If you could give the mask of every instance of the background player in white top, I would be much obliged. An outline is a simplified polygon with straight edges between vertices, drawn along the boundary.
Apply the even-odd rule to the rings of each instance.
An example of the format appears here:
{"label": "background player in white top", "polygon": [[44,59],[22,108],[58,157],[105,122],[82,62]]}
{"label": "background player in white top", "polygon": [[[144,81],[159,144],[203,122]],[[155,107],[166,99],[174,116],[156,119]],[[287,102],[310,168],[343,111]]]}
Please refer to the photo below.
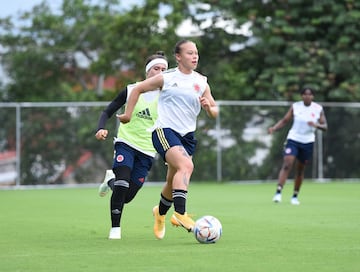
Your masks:
{"label": "background player in white top", "polygon": [[[114,157],[112,170],[107,170],[104,181],[99,188],[99,192],[100,196],[105,196],[109,189],[112,188],[112,194],[110,202],[111,227],[109,235],[109,239],[121,239],[121,230],[120,225],[124,204],[128,203],[135,197],[137,193],[142,187],[146,179],[156,153],[152,143],[150,129],[152,128],[157,117],[157,108],[159,93],[159,89],[155,91],[143,94],[140,98],[133,116],[132,121],[127,124],[120,125],[118,129],[117,137],[114,143]],[[124,90],[120,92],[101,114],[98,124],[98,128],[95,137],[99,140],[105,140],[108,135],[108,131],[105,127],[107,120],[125,104],[136,83],[127,86]],[[162,51],[157,53],[147,58],[145,70],[146,78],[152,77],[166,70],[169,65]]]}
{"label": "background player in white top", "polygon": [[216,118],[218,112],[218,108],[212,95],[206,77],[194,71],[198,65],[199,57],[196,44],[188,40],[181,40],[175,46],[175,56],[178,66],[159,75],[148,79],[138,84],[134,89],[129,99],[127,108],[124,114],[119,116],[120,121],[124,123],[129,122],[133,108],[141,93],[160,88],[160,92],[158,108],[158,116],[152,136],[154,147],[168,165],[166,183],[162,190],[159,205],[153,208],[153,213],[155,217],[154,232],[156,238],[161,239],[165,236],[165,215],[173,202],[175,211],[171,218],[171,224],[183,227],[189,231],[193,230],[194,222],[186,212],[186,201],[189,183],[194,168],[192,157],[195,151],[196,144],[195,133],[197,117],[202,107],[210,117]]}
{"label": "background player in white top", "polygon": [[273,199],[274,202],[281,202],[281,193],[290,172],[296,159],[296,170],[294,184],[294,191],[291,200],[291,204],[295,205],[299,205],[298,195],[304,176],[305,165],[310,161],[313,153],[313,145],[315,141],[315,133],[316,129],[327,130],[327,123],[323,107],[317,103],[313,102],[314,92],[311,88],[303,88],[301,92],[302,101],[296,102],[292,105],[284,117],[273,126],[267,130],[271,134],[275,131],[280,129],[286,125],[293,118],[293,123],[291,128],[287,135],[287,139],[284,146],[283,157],[283,163],[278,178],[277,190]]}

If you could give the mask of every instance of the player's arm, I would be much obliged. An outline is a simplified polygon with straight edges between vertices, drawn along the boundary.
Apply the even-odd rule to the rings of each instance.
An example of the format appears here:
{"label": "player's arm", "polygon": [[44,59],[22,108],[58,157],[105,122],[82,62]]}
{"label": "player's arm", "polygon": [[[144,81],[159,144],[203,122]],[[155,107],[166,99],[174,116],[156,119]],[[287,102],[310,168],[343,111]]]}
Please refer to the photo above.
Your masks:
{"label": "player's arm", "polygon": [[323,131],[327,131],[328,125],[327,127],[327,122],[326,117],[324,111],[323,109],[320,114],[320,119],[319,117],[318,123],[317,123],[310,122],[309,126],[310,125],[314,127]]}
{"label": "player's arm", "polygon": [[120,92],[115,98],[107,107],[107,108],[103,110],[100,116],[98,123],[98,127],[95,136],[98,140],[104,140],[106,139],[108,135],[108,131],[105,127],[108,119],[118,110],[126,103],[127,93],[127,88],[126,88]]}
{"label": "player's arm", "polygon": [[159,75],[151,77],[145,80],[138,83],[132,90],[127,102],[126,108],[124,113],[117,116],[122,123],[127,123],[131,120],[131,116],[135,106],[139,98],[140,94],[148,91],[152,91],[156,90],[161,89],[161,88],[163,84],[163,78],[162,74],[159,74]]}
{"label": "player's arm", "polygon": [[208,116],[212,118],[216,118],[218,115],[218,111],[219,113],[218,107],[211,93],[211,91],[209,85],[207,84],[205,91],[200,99],[200,102],[203,109],[207,111]]}
{"label": "player's arm", "polygon": [[324,111],[325,110],[322,110],[320,115],[319,122],[317,125],[317,128],[323,130],[323,131],[327,131],[328,128],[327,121]]}
{"label": "player's arm", "polygon": [[278,121],[275,125],[269,128],[268,129],[268,133],[271,134],[276,131],[280,129],[286,125],[293,117],[293,107],[291,106],[288,111],[282,119]]}

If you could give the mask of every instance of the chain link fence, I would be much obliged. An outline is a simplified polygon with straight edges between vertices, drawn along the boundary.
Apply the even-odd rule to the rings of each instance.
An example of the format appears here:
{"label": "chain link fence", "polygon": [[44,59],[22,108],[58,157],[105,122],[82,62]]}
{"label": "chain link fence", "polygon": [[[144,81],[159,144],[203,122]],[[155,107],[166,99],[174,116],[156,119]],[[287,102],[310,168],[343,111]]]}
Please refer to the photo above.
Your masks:
{"label": "chain link fence", "polygon": [[[97,141],[94,136],[101,111],[107,106],[108,102],[63,102],[61,103],[0,103],[0,121],[2,125],[0,129],[0,187],[12,186],[59,184],[83,184],[98,183],[102,181],[105,170],[111,168],[113,152],[112,136],[116,136],[116,128],[119,124],[114,116],[106,125],[111,135],[105,142]],[[200,113],[196,134],[198,145],[194,158],[195,169],[191,179],[198,182],[205,181],[271,181],[276,179],[282,162],[282,147],[291,124],[271,136],[267,132],[267,128],[282,118],[292,103],[286,102],[262,101],[218,101],[221,115],[215,120],[209,119],[204,112]],[[357,123],[360,118],[360,103],[322,103],[327,117],[329,130],[324,133],[318,130],[313,159],[306,172],[306,178],[319,180],[332,179],[340,180],[359,179],[360,175],[360,129]],[[156,157],[148,181],[164,181],[167,169],[161,158]]]}

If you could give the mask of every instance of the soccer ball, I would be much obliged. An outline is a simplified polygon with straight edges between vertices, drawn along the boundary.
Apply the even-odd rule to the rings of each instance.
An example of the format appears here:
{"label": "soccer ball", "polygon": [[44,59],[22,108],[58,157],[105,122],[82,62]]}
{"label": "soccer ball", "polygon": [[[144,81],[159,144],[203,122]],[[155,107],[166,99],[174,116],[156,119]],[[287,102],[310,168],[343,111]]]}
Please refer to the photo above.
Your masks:
{"label": "soccer ball", "polygon": [[196,220],[194,228],[194,234],[197,241],[201,243],[207,244],[214,243],[219,240],[222,234],[222,226],[219,220],[213,216],[207,215]]}

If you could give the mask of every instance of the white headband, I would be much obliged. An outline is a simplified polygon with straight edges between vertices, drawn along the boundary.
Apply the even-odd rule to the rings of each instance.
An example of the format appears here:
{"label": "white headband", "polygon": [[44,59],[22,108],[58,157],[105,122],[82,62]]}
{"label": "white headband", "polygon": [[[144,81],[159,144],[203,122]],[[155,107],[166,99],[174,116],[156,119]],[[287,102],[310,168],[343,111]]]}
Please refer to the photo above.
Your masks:
{"label": "white headband", "polygon": [[159,64],[164,64],[166,66],[166,70],[168,67],[168,63],[165,59],[161,58],[157,58],[152,60],[146,65],[145,70],[146,74],[154,65]]}

